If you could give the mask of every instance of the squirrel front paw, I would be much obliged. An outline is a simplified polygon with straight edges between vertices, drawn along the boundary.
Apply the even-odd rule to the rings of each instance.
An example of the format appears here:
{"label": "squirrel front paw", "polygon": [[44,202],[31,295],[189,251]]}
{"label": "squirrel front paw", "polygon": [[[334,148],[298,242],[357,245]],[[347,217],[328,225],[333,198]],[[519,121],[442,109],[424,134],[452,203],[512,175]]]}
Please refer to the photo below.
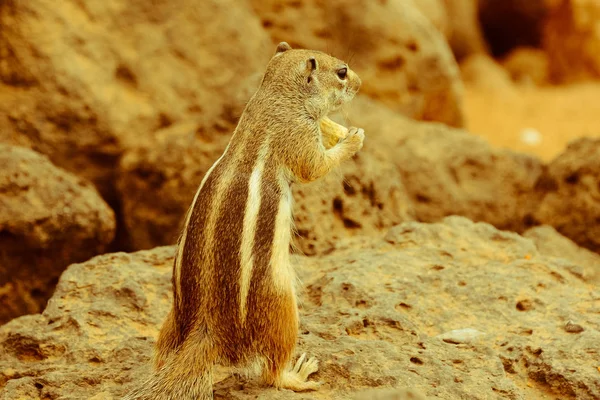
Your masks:
{"label": "squirrel front paw", "polygon": [[348,133],[348,134],[345,138],[341,143],[343,146],[347,146],[351,156],[355,154],[363,147],[363,143],[365,136],[363,128],[350,127]]}

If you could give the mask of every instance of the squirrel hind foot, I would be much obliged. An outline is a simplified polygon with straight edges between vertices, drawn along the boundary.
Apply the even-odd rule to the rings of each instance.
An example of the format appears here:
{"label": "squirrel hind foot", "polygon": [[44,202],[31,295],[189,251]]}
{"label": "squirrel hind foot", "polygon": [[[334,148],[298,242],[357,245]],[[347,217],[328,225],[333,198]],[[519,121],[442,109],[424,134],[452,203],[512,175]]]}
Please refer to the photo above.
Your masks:
{"label": "squirrel hind foot", "polygon": [[320,382],[307,380],[310,375],[318,371],[318,360],[313,357],[307,360],[304,352],[300,357],[292,369],[288,371],[284,371],[281,376],[277,385],[278,387],[292,390],[298,392],[303,391],[316,390],[321,386]]}

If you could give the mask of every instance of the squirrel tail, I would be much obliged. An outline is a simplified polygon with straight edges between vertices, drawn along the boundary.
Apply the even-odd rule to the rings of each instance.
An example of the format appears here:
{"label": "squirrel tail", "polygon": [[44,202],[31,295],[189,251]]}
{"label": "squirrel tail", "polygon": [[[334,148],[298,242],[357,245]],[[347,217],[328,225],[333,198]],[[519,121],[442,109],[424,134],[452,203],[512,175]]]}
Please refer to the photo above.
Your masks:
{"label": "squirrel tail", "polygon": [[142,385],[125,396],[122,400],[213,400],[212,381],[213,381],[212,370],[215,359],[212,353],[210,344],[206,340],[196,344],[191,340],[187,340],[180,348],[174,351],[167,357],[163,366],[152,374]]}

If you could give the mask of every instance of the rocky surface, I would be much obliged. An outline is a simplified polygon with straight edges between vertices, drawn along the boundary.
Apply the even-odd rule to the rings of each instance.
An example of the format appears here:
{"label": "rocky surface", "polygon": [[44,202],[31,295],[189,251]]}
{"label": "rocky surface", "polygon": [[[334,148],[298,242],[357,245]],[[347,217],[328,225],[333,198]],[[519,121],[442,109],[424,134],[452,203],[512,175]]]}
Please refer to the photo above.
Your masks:
{"label": "rocky surface", "polygon": [[573,81],[600,78],[600,3],[596,0],[565,0],[563,1],[554,1],[555,5],[551,10],[544,24],[543,41],[543,48],[547,53],[550,60],[550,68],[551,78],[557,82],[569,82]]}
{"label": "rocky surface", "polygon": [[107,250],[115,231],[115,220],[113,212],[101,198],[91,183],[70,174],[52,165],[46,157],[25,148],[0,144],[0,304],[0,324],[23,314],[39,312],[43,310],[62,271],[71,263],[83,261]]}
{"label": "rocky surface", "polygon": [[202,123],[192,122],[180,123],[157,132],[156,141],[144,146],[139,146],[127,152],[121,161],[118,187],[123,215],[124,228],[127,247],[135,249],[148,249],[159,245],[174,244],[179,236],[184,216],[205,173],[223,152],[230,138],[230,133],[218,135],[206,134]]}
{"label": "rocky surface", "polygon": [[374,127],[365,130],[368,142],[377,148],[388,152],[389,160],[395,164],[415,210],[416,219],[422,221],[436,221],[447,215],[463,215],[473,220],[488,222],[502,229],[522,230],[526,225],[525,218],[533,205],[529,201],[528,194],[532,192],[542,172],[542,163],[534,157],[494,148],[481,138],[460,130],[433,123],[416,123],[403,117],[390,115],[383,109],[367,99],[357,99],[350,107],[350,114],[357,126]]}
{"label": "rocky surface", "polygon": [[533,216],[536,222],[551,225],[564,235],[568,237],[580,245],[596,252],[600,252],[600,184],[598,178],[600,174],[600,139],[585,138],[572,142],[565,152],[549,163],[547,170],[539,184],[539,190],[543,193]]}
{"label": "rocky surface", "polygon": [[509,53],[503,61],[502,59],[502,65],[510,75],[514,82],[521,84],[541,86],[547,84],[549,80],[549,58],[546,52],[540,49],[524,47],[518,47]]}
{"label": "rocky surface", "polygon": [[484,53],[476,53],[464,59],[460,66],[461,74],[463,80],[467,86],[467,92],[473,91],[494,93],[513,98],[516,92],[511,76],[507,70],[499,63],[490,56]]}
{"label": "rocky surface", "polygon": [[488,51],[488,46],[484,38],[479,20],[479,0],[444,0],[450,23],[448,41],[456,58],[460,60],[472,54],[480,53],[484,53]]}
{"label": "rocky surface", "polygon": [[445,0],[411,0],[414,4],[423,15],[432,23],[435,28],[445,36],[448,41],[452,33],[452,22],[449,15],[448,8]]}
{"label": "rocky surface", "polygon": [[119,159],[124,150],[152,136],[155,131],[179,121],[197,118],[207,121],[215,129],[236,124],[236,96],[241,84],[250,75],[262,70],[274,50],[258,19],[247,5],[233,1],[210,0],[197,4],[185,0],[148,2],[139,0],[124,3],[120,0],[97,1],[89,0],[68,0],[57,2],[50,0],[2,1],[0,5],[0,120],[0,141],[26,146],[48,155],[55,164],[93,181],[107,199],[114,203],[114,183]]}
{"label": "rocky surface", "polygon": [[[456,216],[435,224],[408,222],[391,229],[384,237],[365,238],[324,257],[294,257],[294,262],[302,280],[299,349],[321,358],[320,370],[313,378],[326,383],[318,392],[299,394],[260,387],[253,379],[241,379],[220,371],[215,387],[216,399],[345,399],[369,388],[403,387],[431,398],[452,399],[468,397],[475,399],[591,399],[600,396],[598,357],[600,339],[598,311],[599,291],[586,277],[573,273],[572,265],[580,261],[545,256],[531,240]],[[63,275],[54,295],[44,313],[18,318],[0,328],[0,385],[7,400],[21,398],[117,398],[144,376],[158,329],[170,306],[170,273],[174,247],[164,247],[132,254],[117,253],[100,256],[85,263],[72,265]],[[406,398],[388,393],[386,399]]]}
{"label": "rocky surface", "polygon": [[542,164],[536,158],[504,150],[494,149],[484,140],[461,131],[450,131],[441,126],[428,126],[422,130],[421,134],[412,136],[396,151],[398,163],[404,183],[415,208],[417,219],[421,221],[435,221],[446,215],[462,215],[476,221],[488,222],[500,228],[520,231],[527,223],[526,219],[534,205],[530,203],[528,193],[534,188],[542,170]]}
{"label": "rocky surface", "polygon": [[355,400],[426,400],[426,398],[421,392],[410,389],[386,389],[380,390],[375,389],[371,390],[365,391],[356,396]]}
{"label": "rocky surface", "polygon": [[523,236],[532,240],[540,252],[548,256],[567,259],[573,262],[570,272],[574,275],[578,275],[585,280],[600,283],[600,255],[589,250],[578,246],[576,243],[558,233],[553,227],[546,225],[542,225],[530,229],[524,232]]}
{"label": "rocky surface", "polygon": [[443,36],[412,2],[401,0],[392,0],[384,2],[374,2],[363,0],[344,1],[340,0],[324,2],[314,0],[288,2],[253,0],[252,5],[274,42],[287,41],[293,46],[322,50],[346,60],[363,80],[362,92],[415,119],[440,121],[455,126],[462,126],[462,88],[456,63]]}
{"label": "rocky surface", "polygon": [[293,188],[295,202],[294,209],[295,225],[297,232],[296,244],[299,250],[308,255],[327,253],[336,248],[340,240],[347,237],[378,234],[383,230],[403,221],[414,220],[415,214],[412,203],[402,181],[400,173],[390,161],[388,155],[373,144],[365,143],[363,149],[353,160],[342,165],[338,170],[321,180],[307,185],[299,185]]}
{"label": "rocky surface", "polygon": [[443,34],[452,50],[455,57],[459,61],[470,55],[478,53],[488,53],[487,44],[484,39],[479,20],[479,9],[477,0],[412,0],[422,14],[427,17],[437,30]]}

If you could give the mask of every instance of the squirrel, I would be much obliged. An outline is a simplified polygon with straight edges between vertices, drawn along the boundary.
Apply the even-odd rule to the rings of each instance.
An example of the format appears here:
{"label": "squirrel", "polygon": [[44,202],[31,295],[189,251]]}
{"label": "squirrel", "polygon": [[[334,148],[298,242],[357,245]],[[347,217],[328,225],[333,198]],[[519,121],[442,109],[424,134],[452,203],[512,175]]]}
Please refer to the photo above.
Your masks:
{"label": "squirrel", "polygon": [[293,367],[289,368],[296,344],[299,322],[296,292],[296,277],[290,261],[290,245],[293,222],[291,184],[313,181],[325,175],[342,162],[350,158],[362,148],[365,131],[354,127],[347,129],[326,116],[354,98],[361,85],[360,77],[343,62],[322,52],[293,48],[282,41],[267,66],[259,88],[246,105],[231,139],[223,154],[205,174],[186,215],[173,266],[173,305],[161,329],[155,348],[153,373],[141,387],[128,394],[124,399],[153,399],[162,400],[213,399],[212,370],[215,364],[239,368],[259,367],[263,384],[296,391],[315,390],[322,384],[307,377],[318,370],[318,361],[302,354]]}

